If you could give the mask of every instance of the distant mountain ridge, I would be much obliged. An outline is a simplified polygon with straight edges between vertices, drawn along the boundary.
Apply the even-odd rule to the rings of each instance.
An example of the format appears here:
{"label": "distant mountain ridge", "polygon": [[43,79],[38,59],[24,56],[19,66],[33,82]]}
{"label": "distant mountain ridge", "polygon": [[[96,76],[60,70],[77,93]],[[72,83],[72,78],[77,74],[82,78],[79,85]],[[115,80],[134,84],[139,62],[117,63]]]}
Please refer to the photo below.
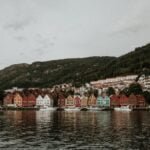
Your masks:
{"label": "distant mountain ridge", "polygon": [[133,51],[120,57],[95,57],[81,58],[67,59],[57,60],[42,62],[35,62],[31,64],[18,64],[12,65],[2,70],[0,70],[0,89],[5,89],[10,88],[15,86],[20,87],[28,88],[29,87],[48,87],[52,86],[56,84],[67,83],[71,83],[80,85],[94,80],[103,79],[110,77],[120,76],[121,75],[138,74],[145,68],[146,68],[150,69],[150,43],[145,46],[137,48]]}

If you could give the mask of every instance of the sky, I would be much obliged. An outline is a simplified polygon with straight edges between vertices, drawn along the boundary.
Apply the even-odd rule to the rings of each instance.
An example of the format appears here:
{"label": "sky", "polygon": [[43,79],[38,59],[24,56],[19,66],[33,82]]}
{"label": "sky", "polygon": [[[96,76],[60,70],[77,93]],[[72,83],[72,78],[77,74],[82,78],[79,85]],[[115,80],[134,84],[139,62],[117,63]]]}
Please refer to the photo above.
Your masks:
{"label": "sky", "polygon": [[43,61],[67,58],[85,57],[94,56],[120,56],[133,50],[137,47],[142,46],[150,42],[150,0],[0,0],[0,69],[13,64],[24,63],[31,63],[37,61]]}

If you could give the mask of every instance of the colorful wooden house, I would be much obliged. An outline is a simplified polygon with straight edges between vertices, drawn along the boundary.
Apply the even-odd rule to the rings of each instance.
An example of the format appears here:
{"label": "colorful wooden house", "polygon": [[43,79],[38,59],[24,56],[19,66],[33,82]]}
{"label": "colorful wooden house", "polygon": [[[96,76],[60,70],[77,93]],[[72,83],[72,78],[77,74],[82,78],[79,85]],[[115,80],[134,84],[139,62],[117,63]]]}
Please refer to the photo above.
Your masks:
{"label": "colorful wooden house", "polygon": [[81,99],[80,95],[75,95],[74,98],[75,107],[81,107]]}
{"label": "colorful wooden house", "polygon": [[133,94],[132,93],[129,97],[129,105],[133,107],[136,107],[138,105],[137,101],[137,97]]}
{"label": "colorful wooden house", "polygon": [[121,106],[125,106],[129,105],[129,99],[126,95],[122,94],[121,96],[120,94],[120,104]]}
{"label": "colorful wooden house", "polygon": [[36,106],[36,98],[34,94],[30,93],[28,96],[28,107],[32,107]]}
{"label": "colorful wooden house", "polygon": [[116,107],[120,106],[120,97],[117,95],[111,95],[110,98],[110,106],[112,107]]}
{"label": "colorful wooden house", "polygon": [[50,95],[48,95],[50,99],[50,107],[54,107],[54,100],[52,96]]}
{"label": "colorful wooden house", "polygon": [[81,105],[82,109],[83,107],[87,107],[88,103],[88,98],[89,97],[83,96],[81,98]]}
{"label": "colorful wooden house", "polygon": [[43,101],[43,97],[41,95],[38,95],[37,99],[36,97],[36,106],[43,106],[44,105]]}
{"label": "colorful wooden house", "polygon": [[27,95],[23,95],[22,98],[23,98],[22,101],[22,107],[28,107],[28,96]]}
{"label": "colorful wooden house", "polygon": [[22,97],[20,93],[15,93],[14,98],[14,104],[18,107],[22,107],[23,98]]}
{"label": "colorful wooden house", "polygon": [[109,97],[105,95],[106,96],[99,96],[97,99],[97,106],[100,107],[110,107],[110,98]]}
{"label": "colorful wooden house", "polygon": [[66,98],[65,103],[65,107],[74,107],[75,105],[74,97],[71,95],[70,95]]}
{"label": "colorful wooden house", "polygon": [[3,100],[3,104],[4,106],[8,106],[9,104],[13,104],[13,94],[12,93],[8,93],[8,95],[7,93]]}
{"label": "colorful wooden house", "polygon": [[66,102],[65,96],[61,94],[60,96],[59,94],[58,101],[58,107],[60,108],[64,108],[65,106],[65,100]]}
{"label": "colorful wooden house", "polygon": [[138,108],[139,107],[145,107],[146,106],[146,102],[144,96],[140,95],[136,95],[137,101]]}
{"label": "colorful wooden house", "polygon": [[50,107],[51,103],[51,101],[50,97],[46,94],[43,99],[43,105],[46,106]]}
{"label": "colorful wooden house", "polygon": [[88,106],[90,106],[95,107],[96,105],[96,98],[93,93],[89,98],[88,101]]}

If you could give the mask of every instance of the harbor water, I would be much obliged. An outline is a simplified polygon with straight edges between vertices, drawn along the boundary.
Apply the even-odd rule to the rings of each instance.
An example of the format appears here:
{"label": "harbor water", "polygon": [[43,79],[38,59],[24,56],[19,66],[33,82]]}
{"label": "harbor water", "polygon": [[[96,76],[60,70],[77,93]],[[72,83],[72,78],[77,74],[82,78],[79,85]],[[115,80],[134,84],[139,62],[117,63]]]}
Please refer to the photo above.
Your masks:
{"label": "harbor water", "polygon": [[27,110],[25,111],[0,111],[0,149],[8,149],[15,150],[13,149],[42,150],[50,149],[54,150],[73,149],[110,150],[150,150],[150,112],[148,111],[117,112],[117,111],[99,111],[76,112],[54,111],[39,111]]}

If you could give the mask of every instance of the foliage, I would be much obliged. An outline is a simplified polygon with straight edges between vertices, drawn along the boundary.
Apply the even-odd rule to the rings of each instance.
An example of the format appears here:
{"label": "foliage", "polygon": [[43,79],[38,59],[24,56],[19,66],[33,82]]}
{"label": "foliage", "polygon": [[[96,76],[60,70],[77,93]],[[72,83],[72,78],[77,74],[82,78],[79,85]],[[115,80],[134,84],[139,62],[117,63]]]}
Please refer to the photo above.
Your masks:
{"label": "foliage", "polygon": [[127,54],[117,58],[115,57],[91,57],[87,58],[69,59],[51,61],[43,62],[35,62],[30,65],[28,64],[23,64],[13,65],[2,70],[0,70],[0,86],[3,90],[4,89],[15,87],[22,87],[26,88],[31,87],[50,87],[57,84],[67,83],[71,83],[77,87],[91,81],[108,78],[108,77],[112,77],[133,74],[142,74],[140,73],[144,71],[147,75],[149,73],[150,65],[150,44],[146,45],[146,46],[135,49],[136,50]]}
{"label": "foliage", "polygon": [[130,87],[126,87],[119,93],[121,94],[125,94],[123,95],[129,96],[130,95],[129,88]]}
{"label": "foliage", "polygon": [[133,83],[131,84],[130,85],[128,91],[129,95],[132,94],[139,95],[137,94],[142,94],[142,88],[140,84],[138,83]]}
{"label": "foliage", "polygon": [[115,94],[115,89],[113,87],[109,87],[106,92],[108,96]]}
{"label": "foliage", "polygon": [[0,90],[0,105],[2,103],[4,96],[4,91],[2,90]]}

